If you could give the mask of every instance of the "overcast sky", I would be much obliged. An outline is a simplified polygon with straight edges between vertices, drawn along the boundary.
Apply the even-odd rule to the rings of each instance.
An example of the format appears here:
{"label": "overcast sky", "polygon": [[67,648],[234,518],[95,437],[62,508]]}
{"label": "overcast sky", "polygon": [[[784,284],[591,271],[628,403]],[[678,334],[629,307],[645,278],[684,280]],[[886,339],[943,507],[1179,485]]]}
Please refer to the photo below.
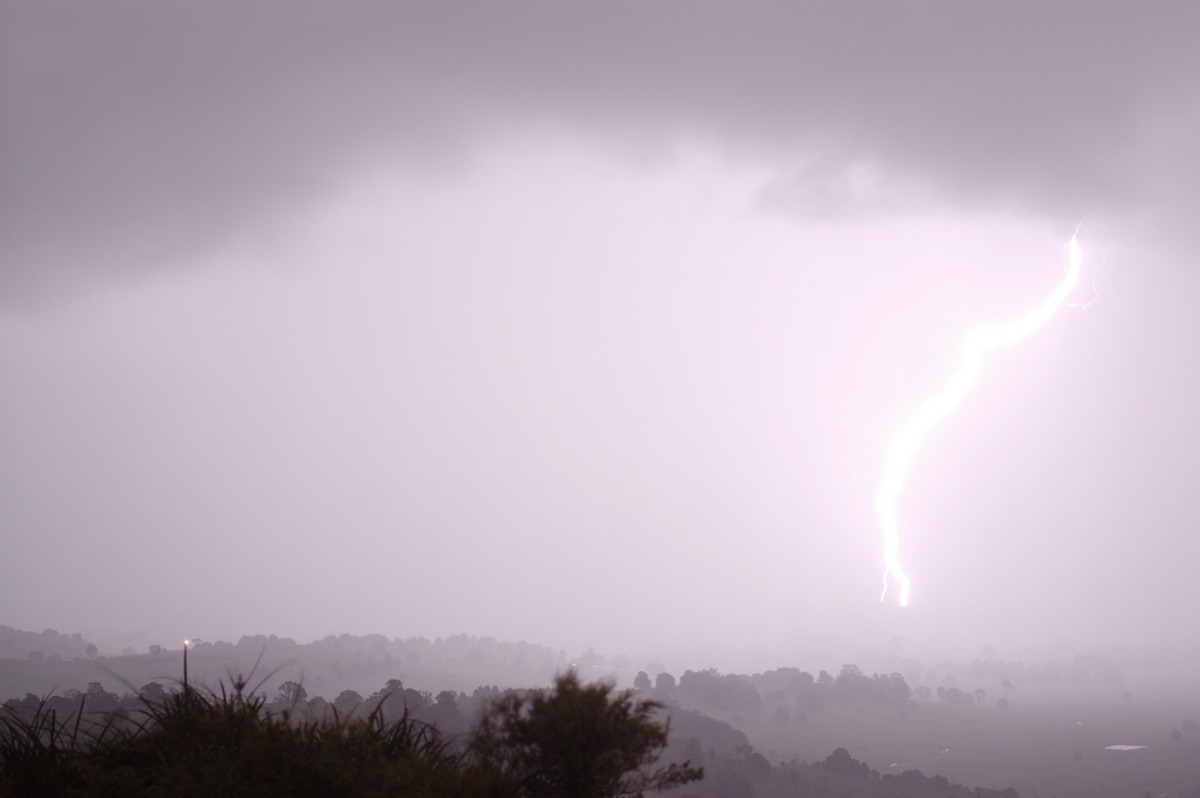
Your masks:
{"label": "overcast sky", "polygon": [[[898,636],[954,646],[993,642],[1001,653],[1052,640],[1144,642],[1191,635],[1200,594],[1197,478],[1200,206],[1200,5],[1190,2],[356,2],[1,2],[0,42],[0,623],[65,631],[143,630],[159,642],[273,632],[305,641],[343,631],[431,637],[462,632],[616,653],[691,649],[727,666],[748,652],[793,652],[830,633],[867,648]],[[949,381],[967,330],[1011,318],[1044,299],[1067,270],[1067,242],[1079,223],[1085,275],[1069,303],[1032,337],[989,360],[975,391],[918,456],[900,504],[901,557],[914,583],[910,607],[880,601],[882,539],[875,508],[887,443],[921,402]]]}

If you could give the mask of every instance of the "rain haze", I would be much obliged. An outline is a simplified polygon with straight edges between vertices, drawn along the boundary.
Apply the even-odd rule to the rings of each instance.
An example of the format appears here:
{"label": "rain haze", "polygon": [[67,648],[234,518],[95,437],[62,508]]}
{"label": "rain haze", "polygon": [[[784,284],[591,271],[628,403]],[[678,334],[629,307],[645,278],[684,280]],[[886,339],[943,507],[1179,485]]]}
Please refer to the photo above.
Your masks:
{"label": "rain haze", "polygon": [[[695,651],[694,665],[770,666],[834,640],[867,649],[900,638],[947,650],[991,644],[1006,652],[1052,643],[1147,645],[1188,639],[1200,594],[1195,453],[1200,436],[1197,191],[1200,180],[1200,6],[1186,2],[938,3],[934,2],[74,3],[4,1],[0,8],[0,623],[111,636],[139,630],[158,642],[271,633],[308,641],[333,633],[437,636],[461,633],[660,657]],[[1047,297],[1067,269],[1067,243],[1077,228],[1084,259],[1079,288],[1039,331],[989,359],[973,392],[918,453],[900,499],[901,559],[913,582],[910,606],[880,598],[883,542],[875,505],[889,440],[954,371],[967,330],[1018,316]]]}

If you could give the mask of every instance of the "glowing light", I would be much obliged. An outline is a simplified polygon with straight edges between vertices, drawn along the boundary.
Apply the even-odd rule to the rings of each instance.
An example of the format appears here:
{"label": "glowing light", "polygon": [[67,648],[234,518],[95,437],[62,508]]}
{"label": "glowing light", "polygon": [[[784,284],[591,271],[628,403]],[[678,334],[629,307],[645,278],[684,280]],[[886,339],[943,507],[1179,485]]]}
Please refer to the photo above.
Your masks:
{"label": "glowing light", "polygon": [[886,598],[890,579],[894,579],[900,590],[899,603],[901,607],[908,605],[911,583],[899,561],[900,542],[897,515],[898,498],[913,457],[937,424],[959,405],[977,381],[985,356],[994,349],[1012,345],[1041,327],[1066,300],[1076,286],[1081,268],[1082,256],[1076,237],[1072,236],[1068,248],[1068,268],[1066,276],[1043,302],[1024,316],[1006,324],[981,327],[972,330],[965,338],[958,370],[946,388],[923,404],[893,440],[887,454],[885,475],[877,501],[877,510],[881,521],[884,540],[884,564],[882,601]]}

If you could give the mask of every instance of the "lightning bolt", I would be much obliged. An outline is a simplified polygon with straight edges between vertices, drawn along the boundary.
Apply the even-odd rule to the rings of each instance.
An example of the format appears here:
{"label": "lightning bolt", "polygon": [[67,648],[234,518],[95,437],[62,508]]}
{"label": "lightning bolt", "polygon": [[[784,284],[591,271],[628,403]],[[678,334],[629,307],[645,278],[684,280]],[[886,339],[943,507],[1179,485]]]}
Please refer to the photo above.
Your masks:
{"label": "lightning bolt", "polygon": [[910,581],[899,561],[900,542],[896,507],[901,489],[914,456],[934,428],[961,403],[976,383],[986,356],[995,349],[1013,345],[1042,326],[1066,300],[1075,287],[1081,270],[1082,254],[1074,234],[1068,244],[1068,269],[1064,278],[1042,303],[1022,317],[1004,324],[980,327],[970,331],[964,340],[959,368],[948,385],[924,404],[894,438],[887,453],[885,474],[877,501],[877,510],[881,521],[884,540],[884,564],[882,602],[886,597],[891,577],[900,589],[899,604],[903,607],[909,603]]}
{"label": "lightning bolt", "polygon": [[1103,251],[1101,258],[1092,271],[1091,284],[1091,297],[1086,300],[1080,300],[1069,303],[1069,307],[1087,310],[1098,301],[1100,297],[1098,285],[1098,276],[1101,269],[1106,264],[1108,256],[1108,248]]}

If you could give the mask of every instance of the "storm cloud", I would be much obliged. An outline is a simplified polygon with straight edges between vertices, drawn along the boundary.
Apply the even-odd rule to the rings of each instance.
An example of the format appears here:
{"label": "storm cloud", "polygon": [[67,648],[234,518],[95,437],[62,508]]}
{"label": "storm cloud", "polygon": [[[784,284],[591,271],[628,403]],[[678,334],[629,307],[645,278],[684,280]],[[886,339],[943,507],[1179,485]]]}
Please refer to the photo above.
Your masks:
{"label": "storm cloud", "polygon": [[[793,652],[816,635],[839,634],[864,646],[896,636],[1009,644],[1052,639],[1132,640],[1181,634],[1196,590],[1192,451],[1199,445],[1195,268],[1200,8],[1191,3],[701,2],[0,3],[0,49],[0,601],[14,626],[192,636],[469,633],[655,653],[668,645]],[[923,455],[903,500],[904,557],[918,580],[909,611],[877,602],[881,568],[874,502],[885,444],[911,410],[947,377],[968,328],[1018,313],[1057,280],[1077,228],[1086,253],[1085,284],[1042,335],[996,358],[978,392]]]}
{"label": "storm cloud", "polygon": [[772,162],[771,198],[796,211],[842,213],[862,210],[844,197],[846,185],[894,186],[899,197],[930,196],[966,208],[1035,210],[1068,225],[1083,213],[1187,218],[1177,207],[1196,176],[1194,87],[1200,65],[1191,45],[1200,12],[1188,3],[1024,3],[980,6],[928,3],[435,3],[87,4],[5,3],[3,110],[3,284],[4,303],[121,273],[171,267],[189,253],[212,247],[386,159],[418,172],[461,169],[496,134],[534,125],[556,125],[609,146],[653,156],[681,141],[700,140],[734,157]]}

